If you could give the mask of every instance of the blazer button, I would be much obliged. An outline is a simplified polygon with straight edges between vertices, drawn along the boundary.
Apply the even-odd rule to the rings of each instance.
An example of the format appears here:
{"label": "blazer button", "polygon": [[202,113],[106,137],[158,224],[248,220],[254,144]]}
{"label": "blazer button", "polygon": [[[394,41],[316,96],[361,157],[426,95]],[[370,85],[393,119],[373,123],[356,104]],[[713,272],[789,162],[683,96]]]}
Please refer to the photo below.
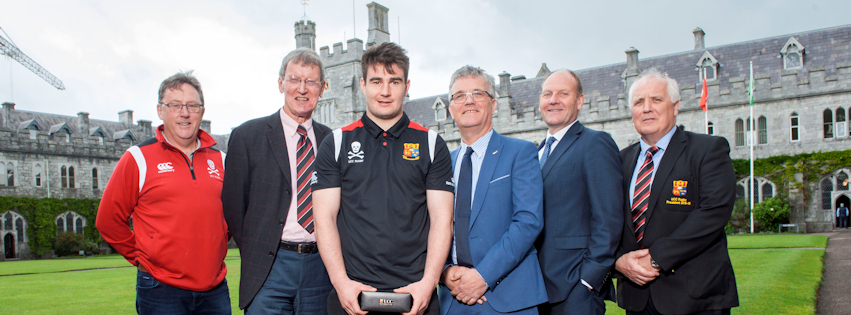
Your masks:
{"label": "blazer button", "polygon": [[282,225],[285,224],[285,219],[282,219],[278,222]]}
{"label": "blazer button", "polygon": [[268,253],[271,258],[273,256],[273,252],[270,252]]}

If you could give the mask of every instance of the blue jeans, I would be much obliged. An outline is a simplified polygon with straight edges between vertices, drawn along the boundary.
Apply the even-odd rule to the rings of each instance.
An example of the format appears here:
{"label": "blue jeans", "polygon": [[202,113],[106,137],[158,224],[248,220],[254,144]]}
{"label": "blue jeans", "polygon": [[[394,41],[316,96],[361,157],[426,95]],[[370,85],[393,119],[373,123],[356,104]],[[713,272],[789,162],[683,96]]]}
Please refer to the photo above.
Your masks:
{"label": "blue jeans", "polygon": [[195,314],[231,314],[230,298],[226,279],[209,291],[199,292],[173,287],[160,282],[146,272],[137,271],[137,286],[136,309],[138,314],[143,315],[151,314],[172,315]]}
{"label": "blue jeans", "polygon": [[278,249],[275,261],[266,280],[244,313],[253,315],[268,314],[297,314],[301,315],[312,314],[322,315],[326,314],[326,307],[328,295],[332,288],[329,277],[319,254],[315,253],[300,253],[283,249]]}

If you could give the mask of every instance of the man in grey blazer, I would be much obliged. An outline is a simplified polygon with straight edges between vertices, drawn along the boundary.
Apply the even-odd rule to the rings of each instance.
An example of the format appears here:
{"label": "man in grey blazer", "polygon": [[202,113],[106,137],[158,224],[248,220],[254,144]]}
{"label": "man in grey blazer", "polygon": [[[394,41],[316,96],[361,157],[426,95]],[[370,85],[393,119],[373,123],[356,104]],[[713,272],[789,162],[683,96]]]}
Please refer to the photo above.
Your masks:
{"label": "man in grey blazer", "polygon": [[278,86],[285,98],[283,108],[271,115],[246,122],[232,131],[225,166],[230,172],[225,175],[222,196],[223,208],[229,229],[239,247],[242,261],[239,294],[239,307],[250,314],[326,314],[325,304],[332,285],[316,246],[313,227],[311,184],[316,181],[312,163],[320,143],[330,132],[329,128],[312,120],[312,114],[322,93],[324,82],[324,67],[318,55],[310,49],[300,48],[291,52],[284,59],[279,73]]}

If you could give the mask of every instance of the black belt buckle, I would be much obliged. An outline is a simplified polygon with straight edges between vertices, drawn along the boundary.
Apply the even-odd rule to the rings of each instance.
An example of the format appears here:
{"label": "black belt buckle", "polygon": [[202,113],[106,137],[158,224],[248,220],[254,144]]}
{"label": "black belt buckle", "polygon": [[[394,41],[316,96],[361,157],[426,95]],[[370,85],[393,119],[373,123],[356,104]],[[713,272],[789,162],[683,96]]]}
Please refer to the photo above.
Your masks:
{"label": "black belt buckle", "polygon": [[285,241],[281,241],[279,247],[283,249],[296,252],[301,254],[303,253],[310,254],[317,253],[318,249],[316,243],[290,243]]}

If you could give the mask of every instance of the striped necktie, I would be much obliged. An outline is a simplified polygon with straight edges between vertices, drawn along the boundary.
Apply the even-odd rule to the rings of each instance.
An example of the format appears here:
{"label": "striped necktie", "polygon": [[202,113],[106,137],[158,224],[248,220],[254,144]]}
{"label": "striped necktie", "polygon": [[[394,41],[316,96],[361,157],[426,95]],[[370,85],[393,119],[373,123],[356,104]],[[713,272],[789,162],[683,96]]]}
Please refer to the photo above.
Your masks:
{"label": "striped necktie", "polygon": [[297,195],[298,203],[297,207],[298,221],[303,228],[311,234],[314,230],[312,204],[312,191],[310,183],[314,170],[313,164],[314,160],[314,152],[312,144],[307,134],[307,130],[303,126],[299,125],[297,131],[300,137],[298,144],[297,154],[297,179],[298,191]]}
{"label": "striped necktie", "polygon": [[654,154],[659,151],[657,147],[653,146],[647,150],[644,163],[641,167],[635,182],[633,199],[631,211],[636,241],[640,246],[643,239],[646,225],[646,212],[649,205],[649,201],[651,181],[654,164],[652,159]]}

